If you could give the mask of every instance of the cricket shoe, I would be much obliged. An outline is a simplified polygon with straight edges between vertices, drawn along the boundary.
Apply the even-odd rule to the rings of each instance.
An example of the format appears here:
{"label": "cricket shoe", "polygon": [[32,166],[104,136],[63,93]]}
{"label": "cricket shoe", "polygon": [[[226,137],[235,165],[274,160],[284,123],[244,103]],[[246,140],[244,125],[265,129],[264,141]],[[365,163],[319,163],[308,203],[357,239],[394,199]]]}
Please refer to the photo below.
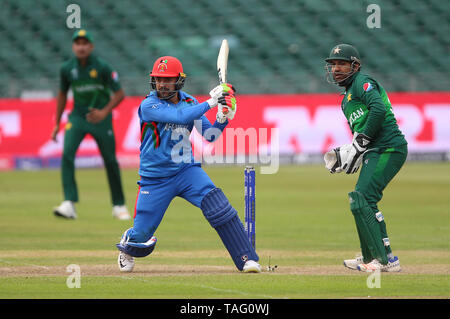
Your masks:
{"label": "cricket shoe", "polygon": [[401,270],[400,264],[399,260],[397,256],[392,257],[394,258],[389,259],[387,264],[385,265],[381,264],[377,259],[372,260],[371,262],[367,264],[363,264],[363,263],[357,266],[358,270],[365,272],[371,272],[378,271],[378,270],[382,272],[400,272]]}
{"label": "cricket shoe", "polygon": [[133,268],[134,268],[135,262],[134,257],[131,256],[121,251],[120,252],[118,258],[118,262],[119,270],[122,272],[132,272]]}
{"label": "cricket shoe", "polygon": [[358,269],[357,266],[363,263],[363,257],[362,255],[358,255],[353,259],[348,259],[343,261],[344,266],[348,268],[353,270],[357,270]]}
{"label": "cricket shoe", "polygon": [[256,262],[252,260],[248,260],[244,265],[243,270],[241,270],[245,273],[260,273],[261,271],[261,266]]}
{"label": "cricket shoe", "polygon": [[53,211],[55,215],[56,216],[63,217],[69,219],[76,219],[77,217],[75,207],[73,202],[68,200],[64,200],[59,206],[54,208]]}
{"label": "cricket shoe", "polygon": [[113,217],[120,220],[128,220],[131,218],[126,206],[122,205],[115,205],[114,207],[113,205],[112,213]]}

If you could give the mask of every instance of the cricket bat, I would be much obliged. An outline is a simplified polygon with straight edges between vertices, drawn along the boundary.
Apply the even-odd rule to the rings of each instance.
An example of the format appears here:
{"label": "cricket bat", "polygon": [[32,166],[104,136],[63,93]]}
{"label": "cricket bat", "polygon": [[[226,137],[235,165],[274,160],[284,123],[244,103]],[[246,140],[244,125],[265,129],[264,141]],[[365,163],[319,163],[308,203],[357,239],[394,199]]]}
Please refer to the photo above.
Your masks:
{"label": "cricket bat", "polygon": [[[227,77],[227,68],[229,49],[228,43],[226,39],[223,39],[219,52],[217,60],[217,70],[220,84],[225,83],[226,83]],[[228,113],[228,109],[225,108],[223,111],[224,115]]]}
{"label": "cricket bat", "polygon": [[226,83],[227,75],[227,66],[228,60],[229,48],[228,43],[226,39],[225,38],[222,42],[219,52],[217,60],[217,68],[219,80],[220,83]]}

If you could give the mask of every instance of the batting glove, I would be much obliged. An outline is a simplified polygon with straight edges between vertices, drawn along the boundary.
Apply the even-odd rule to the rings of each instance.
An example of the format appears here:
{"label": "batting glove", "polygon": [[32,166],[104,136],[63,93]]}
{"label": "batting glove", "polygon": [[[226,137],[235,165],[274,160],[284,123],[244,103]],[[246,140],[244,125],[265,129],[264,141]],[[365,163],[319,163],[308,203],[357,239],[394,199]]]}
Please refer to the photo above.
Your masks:
{"label": "batting glove", "polygon": [[218,101],[219,109],[229,120],[233,119],[237,110],[237,105],[235,96],[228,93],[223,93],[221,97],[219,97]]}
{"label": "batting glove", "polygon": [[367,151],[368,146],[372,139],[366,135],[361,133],[355,132],[353,138],[352,143],[352,147],[349,152],[348,157],[344,164],[343,163],[342,169],[348,174],[352,174],[357,172],[362,161],[364,153]]}
{"label": "batting glove", "polygon": [[221,124],[225,123],[227,120],[227,116],[223,114],[221,106],[219,104],[218,110],[216,116],[216,121]]}
{"label": "batting glove", "polygon": [[235,90],[233,86],[232,85],[227,83],[224,83],[220,85],[211,90],[209,94],[211,98],[207,100],[208,105],[209,103],[210,108],[216,107],[217,106],[219,97],[221,97],[223,93],[227,93],[234,94]]}

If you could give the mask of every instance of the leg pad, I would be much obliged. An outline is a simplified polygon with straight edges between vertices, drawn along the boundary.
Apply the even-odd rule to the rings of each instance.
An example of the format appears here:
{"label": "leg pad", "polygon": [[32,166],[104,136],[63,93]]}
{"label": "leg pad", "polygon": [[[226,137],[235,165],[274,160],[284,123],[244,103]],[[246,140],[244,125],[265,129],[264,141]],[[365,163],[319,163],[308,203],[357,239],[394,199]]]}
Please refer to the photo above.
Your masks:
{"label": "leg pad", "polygon": [[236,211],[231,205],[221,189],[215,188],[205,195],[200,206],[205,217],[213,228],[216,230],[224,245],[228,251],[238,269],[242,270],[244,265],[247,260],[259,261],[259,258],[245,233],[244,227]]}
{"label": "leg pad", "polygon": [[143,257],[147,256],[152,253],[156,245],[157,240],[155,236],[151,238],[145,243],[135,243],[129,241],[129,232],[131,231],[131,227],[130,229],[126,230],[122,236],[120,243],[115,245],[119,250],[131,256],[136,257]]}
{"label": "leg pad", "polygon": [[369,206],[363,194],[357,191],[349,192],[350,204],[350,208],[355,219],[356,224],[359,231],[359,235],[366,244],[372,256],[377,259],[383,264],[387,264],[387,260],[388,260],[384,246],[383,237],[380,230],[379,223],[372,210]]}

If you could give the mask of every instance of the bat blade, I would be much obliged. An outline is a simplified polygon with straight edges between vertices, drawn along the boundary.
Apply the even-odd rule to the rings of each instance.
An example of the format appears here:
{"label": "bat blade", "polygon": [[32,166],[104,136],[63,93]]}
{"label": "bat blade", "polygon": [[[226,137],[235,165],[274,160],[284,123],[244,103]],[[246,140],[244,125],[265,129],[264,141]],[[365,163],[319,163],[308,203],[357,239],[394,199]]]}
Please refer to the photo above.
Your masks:
{"label": "bat blade", "polygon": [[227,66],[228,60],[229,48],[228,43],[226,39],[225,38],[222,42],[219,52],[217,60],[217,68],[219,80],[220,83],[226,83],[227,77]]}

